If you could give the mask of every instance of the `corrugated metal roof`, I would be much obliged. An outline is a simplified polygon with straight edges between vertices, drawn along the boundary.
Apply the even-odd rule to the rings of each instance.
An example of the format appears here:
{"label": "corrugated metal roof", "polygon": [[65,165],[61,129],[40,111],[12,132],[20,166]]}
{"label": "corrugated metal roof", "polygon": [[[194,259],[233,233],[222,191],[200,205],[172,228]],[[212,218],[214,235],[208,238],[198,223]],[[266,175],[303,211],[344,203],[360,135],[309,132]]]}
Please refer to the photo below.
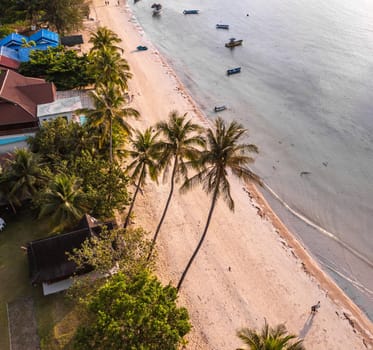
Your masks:
{"label": "corrugated metal roof", "polygon": [[42,117],[50,115],[54,115],[62,113],[72,112],[79,109],[82,109],[82,104],[80,98],[81,97],[75,96],[77,97],[73,97],[55,100],[55,101],[50,103],[44,104],[39,104],[37,107],[37,117]]}

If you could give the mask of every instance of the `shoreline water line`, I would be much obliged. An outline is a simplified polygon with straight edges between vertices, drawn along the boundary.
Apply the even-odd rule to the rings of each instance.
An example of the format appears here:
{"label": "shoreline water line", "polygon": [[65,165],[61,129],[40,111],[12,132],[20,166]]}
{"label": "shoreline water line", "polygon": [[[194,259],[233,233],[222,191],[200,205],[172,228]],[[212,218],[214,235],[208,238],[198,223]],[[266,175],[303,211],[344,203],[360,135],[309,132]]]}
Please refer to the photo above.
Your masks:
{"label": "shoreline water line", "polygon": [[[289,212],[306,224],[315,229],[321,233],[334,241],[340,245],[369,266],[373,268],[373,262],[368,258],[356,250],[340,239],[334,234],[313,222],[313,221],[309,219],[289,206],[286,201],[281,198],[269,185],[263,182],[263,187],[277,200],[281,203],[283,207],[287,209]],[[372,293],[373,295],[373,291],[369,291]]]}

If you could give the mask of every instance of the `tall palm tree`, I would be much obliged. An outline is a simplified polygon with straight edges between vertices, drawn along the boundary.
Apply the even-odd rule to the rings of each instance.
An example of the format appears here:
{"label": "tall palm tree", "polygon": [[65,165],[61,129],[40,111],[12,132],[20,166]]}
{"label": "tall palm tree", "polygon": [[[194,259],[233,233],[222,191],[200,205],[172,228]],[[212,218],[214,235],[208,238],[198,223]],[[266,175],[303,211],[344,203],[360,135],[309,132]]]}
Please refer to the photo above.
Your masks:
{"label": "tall palm tree", "polygon": [[91,51],[99,51],[104,47],[110,47],[115,49],[116,50],[121,50],[123,49],[116,45],[114,45],[120,43],[122,41],[118,36],[118,35],[111,30],[106,27],[99,27],[96,32],[97,33],[92,33],[89,40],[89,43],[93,44]]}
{"label": "tall palm tree", "polygon": [[96,85],[102,84],[106,86],[111,83],[118,84],[124,93],[128,88],[127,82],[132,76],[128,63],[125,59],[121,57],[121,53],[123,53],[123,49],[116,45],[122,41],[113,31],[105,27],[100,27],[96,33],[92,34],[89,40],[93,45],[90,51],[90,54],[93,59],[94,65],[92,68],[96,77],[97,81]]}
{"label": "tall palm tree", "polygon": [[160,230],[166,215],[174,190],[175,182],[178,182],[181,177],[185,180],[187,177],[188,162],[196,160],[200,152],[197,146],[203,146],[205,143],[204,139],[200,134],[204,129],[200,126],[195,124],[190,120],[186,120],[186,113],[180,116],[177,111],[172,111],[169,116],[169,120],[158,123],[157,128],[165,138],[158,144],[161,154],[161,165],[164,169],[165,179],[171,167],[170,191],[160,220],[155,231],[152,241],[148,259],[150,259],[153,250]]}
{"label": "tall palm tree", "polygon": [[31,199],[36,193],[38,189],[46,180],[41,169],[41,160],[39,156],[24,148],[20,149],[16,149],[14,153],[14,159],[8,160],[0,180],[0,187],[4,197],[7,199],[15,213],[15,206],[21,206],[21,202],[26,199]]}
{"label": "tall palm tree", "polygon": [[284,324],[279,325],[274,328],[270,328],[265,320],[265,324],[260,332],[249,328],[243,328],[237,332],[237,336],[242,340],[246,347],[237,349],[238,350],[305,350],[305,348],[302,344],[303,340],[299,340],[295,342],[291,342],[298,337],[295,335],[287,335],[287,331]]}
{"label": "tall palm tree", "polygon": [[80,187],[79,181],[76,177],[63,174],[57,174],[51,182],[49,187],[42,193],[39,200],[40,206],[39,218],[47,216],[50,216],[51,222],[54,228],[54,231],[60,231],[66,228],[71,227],[78,222],[87,209],[88,205],[84,194]]}
{"label": "tall palm tree", "polygon": [[136,198],[141,186],[143,186],[148,176],[153,180],[157,180],[157,160],[159,157],[159,153],[157,150],[158,138],[159,132],[153,132],[151,128],[147,128],[143,133],[136,129],[135,135],[130,140],[131,148],[128,152],[133,161],[128,165],[127,170],[128,172],[132,172],[131,177],[134,181],[137,180],[136,185],[136,189],[131,202],[123,228],[127,228],[129,221],[136,199]]}
{"label": "tall palm tree", "polygon": [[88,123],[91,127],[99,129],[101,136],[99,144],[100,149],[104,143],[109,139],[110,155],[110,161],[112,164],[113,158],[113,126],[115,126],[127,134],[131,136],[132,128],[126,119],[131,116],[136,118],[140,115],[138,111],[132,108],[125,108],[125,100],[117,86],[111,84],[107,87],[99,86],[96,90],[91,93],[94,103],[95,109],[89,110],[84,110],[88,119]]}
{"label": "tall palm tree", "polygon": [[92,66],[96,79],[96,86],[101,84],[106,86],[111,83],[119,86],[122,92],[126,92],[128,89],[128,81],[132,76],[128,62],[123,58],[121,57],[119,53],[114,51],[113,48],[105,47],[98,51],[94,55],[94,65]]}
{"label": "tall palm tree", "polygon": [[207,148],[202,153],[200,157],[195,164],[198,169],[197,173],[184,183],[181,190],[186,191],[197,184],[201,183],[207,194],[212,194],[212,198],[206,224],[201,238],[178,283],[177,288],[179,290],[190,267],[205,239],[215,206],[219,197],[222,195],[230,210],[234,211],[234,202],[231,196],[228,175],[228,168],[232,174],[243,180],[259,180],[257,176],[246,167],[255,160],[246,154],[250,152],[258,153],[257,147],[252,144],[238,143],[247,130],[240,124],[233,121],[227,127],[221,118],[217,118],[215,122],[215,130],[211,129],[207,129]]}

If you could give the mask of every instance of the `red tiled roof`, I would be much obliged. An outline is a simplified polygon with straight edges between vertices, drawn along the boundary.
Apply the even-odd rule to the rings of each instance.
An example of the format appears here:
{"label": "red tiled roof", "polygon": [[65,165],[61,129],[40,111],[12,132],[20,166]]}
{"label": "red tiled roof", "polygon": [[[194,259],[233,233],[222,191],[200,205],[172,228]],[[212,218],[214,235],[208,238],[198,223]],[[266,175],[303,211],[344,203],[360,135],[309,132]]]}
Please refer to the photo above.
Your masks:
{"label": "red tiled roof", "polygon": [[56,99],[56,90],[54,84],[46,82],[44,79],[25,77],[11,70],[2,70],[0,74],[0,125],[24,123],[35,121],[37,121],[37,105],[52,102]]}
{"label": "red tiled roof", "polygon": [[0,68],[11,69],[17,70],[19,68],[20,64],[20,62],[12,59],[3,55],[0,55]]}

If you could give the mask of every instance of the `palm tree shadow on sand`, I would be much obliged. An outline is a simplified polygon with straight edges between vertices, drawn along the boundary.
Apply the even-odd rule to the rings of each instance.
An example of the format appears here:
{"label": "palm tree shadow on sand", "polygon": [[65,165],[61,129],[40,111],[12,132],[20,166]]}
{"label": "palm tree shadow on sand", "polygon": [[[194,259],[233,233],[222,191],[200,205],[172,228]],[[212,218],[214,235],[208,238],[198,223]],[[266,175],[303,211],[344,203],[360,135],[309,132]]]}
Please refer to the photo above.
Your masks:
{"label": "palm tree shadow on sand", "polygon": [[299,338],[300,338],[304,339],[308,333],[312,326],[314,317],[315,315],[314,313],[310,313],[310,314],[307,319],[303,327],[299,333]]}

